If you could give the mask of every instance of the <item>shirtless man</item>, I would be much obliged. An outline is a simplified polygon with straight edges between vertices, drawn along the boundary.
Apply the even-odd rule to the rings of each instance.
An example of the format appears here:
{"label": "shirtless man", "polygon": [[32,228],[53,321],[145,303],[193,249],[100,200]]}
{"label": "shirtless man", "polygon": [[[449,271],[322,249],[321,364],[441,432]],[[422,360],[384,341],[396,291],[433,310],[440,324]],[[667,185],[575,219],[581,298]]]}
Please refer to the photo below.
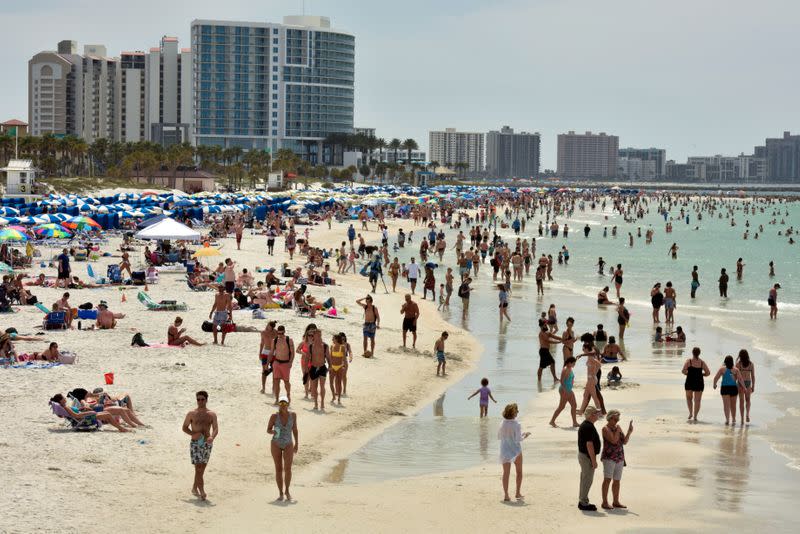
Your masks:
{"label": "shirtless man", "polygon": [[274,337],[271,344],[271,357],[273,377],[273,391],[275,398],[275,403],[278,403],[280,388],[280,381],[283,380],[287,398],[290,399],[290,374],[291,368],[295,354],[295,347],[292,339],[285,335],[285,327],[281,325],[276,328]]}
{"label": "shirtless man", "polygon": [[[380,316],[377,308],[373,303],[373,298],[368,294],[365,298],[359,299],[355,302],[364,309],[364,322],[362,331],[363,337],[363,343],[364,357],[370,357],[374,355],[376,330],[380,328]],[[371,348],[367,350],[368,340]]]}
{"label": "shirtless man", "polygon": [[310,366],[309,378],[311,395],[314,400],[314,410],[320,409],[324,412],[325,385],[325,381],[330,363],[330,353],[328,345],[323,342],[322,337],[322,333],[320,329],[316,329],[311,343],[309,347]]}
{"label": "shirtless man", "polygon": [[241,219],[236,222],[234,226],[234,230],[236,238],[237,250],[240,250],[240,246],[242,239],[244,227],[244,224]]}
{"label": "shirtless man", "polygon": [[201,343],[188,336],[184,335],[186,329],[181,327],[183,320],[180,316],[177,316],[174,321],[173,325],[168,328],[168,345],[173,346],[185,346],[187,343],[196,346],[202,346],[206,343]]}
{"label": "shirtless man", "polygon": [[235,270],[235,264],[230,258],[226,258],[225,265],[223,273],[225,290],[227,293],[232,294],[234,290],[236,277]]}
{"label": "shirtless man", "polygon": [[272,371],[271,368],[272,358],[271,358],[273,342],[277,335],[275,328],[276,326],[276,321],[269,321],[260,335],[259,357],[262,368],[261,381],[262,386],[261,393],[265,393],[265,385],[267,377]]}
{"label": "shirtless man", "polygon": [[207,409],[208,392],[198,391],[196,395],[197,409],[190,411],[186,416],[182,428],[183,432],[191,436],[190,447],[190,459],[195,468],[194,481],[191,494],[198,496],[202,500],[206,500],[206,494],[204,490],[204,472],[209,461],[214,439],[217,437],[219,431],[216,413]]}
{"label": "shirtless man", "polygon": [[537,375],[538,381],[541,382],[542,376],[542,371],[546,368],[550,368],[554,381],[558,381],[555,370],[555,361],[550,351],[550,345],[553,343],[558,343],[562,342],[562,338],[551,333],[546,322],[543,322],[540,326],[540,330],[538,337],[540,346],[539,351],[540,360]]}
{"label": "shirtless man", "polygon": [[[209,314],[209,318],[212,319],[213,325],[212,329],[213,335],[213,343],[217,345],[217,332],[232,316],[232,311],[233,301],[230,293],[227,293],[224,286],[219,286],[212,308]],[[224,345],[226,333],[223,329],[222,334],[221,344]]]}
{"label": "shirtless man", "polygon": [[400,313],[404,315],[402,326],[403,349],[406,347],[407,332],[411,331],[413,337],[412,346],[415,349],[417,338],[417,320],[420,314],[418,305],[414,302],[413,302],[410,294],[406,294],[404,303],[401,307]]}
{"label": "shirtless man", "polygon": [[[69,291],[62,294],[62,298],[55,302],[58,304],[59,309],[65,311],[65,319],[67,328],[72,328],[73,316],[72,307],[69,302],[70,295]],[[52,307],[55,308],[55,305]]]}
{"label": "shirtless man", "polygon": [[98,305],[98,313],[96,321],[96,328],[101,329],[114,329],[117,323],[116,320],[121,314],[115,314],[110,311],[106,303],[102,302]]}

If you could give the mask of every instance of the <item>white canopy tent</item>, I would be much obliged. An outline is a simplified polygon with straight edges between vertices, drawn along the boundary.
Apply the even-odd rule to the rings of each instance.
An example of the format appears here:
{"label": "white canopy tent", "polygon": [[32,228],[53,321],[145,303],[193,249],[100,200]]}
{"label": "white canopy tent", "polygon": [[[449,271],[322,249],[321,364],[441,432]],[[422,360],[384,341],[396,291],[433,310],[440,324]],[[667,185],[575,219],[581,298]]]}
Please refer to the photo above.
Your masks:
{"label": "white canopy tent", "polygon": [[201,234],[195,230],[171,218],[166,218],[142,230],[135,234],[136,238],[148,240],[183,240],[192,241],[201,239]]}

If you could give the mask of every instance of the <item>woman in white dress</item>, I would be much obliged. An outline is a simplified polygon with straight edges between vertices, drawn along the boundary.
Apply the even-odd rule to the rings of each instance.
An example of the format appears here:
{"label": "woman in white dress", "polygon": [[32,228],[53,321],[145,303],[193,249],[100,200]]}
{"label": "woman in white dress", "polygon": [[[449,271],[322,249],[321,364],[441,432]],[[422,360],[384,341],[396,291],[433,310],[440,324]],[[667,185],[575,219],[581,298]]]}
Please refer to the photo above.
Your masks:
{"label": "woman in white dress", "polygon": [[522,455],[521,442],[531,434],[527,432],[522,433],[520,424],[516,419],[518,412],[518,408],[516,402],[506,406],[503,412],[504,419],[498,432],[498,438],[501,442],[500,451],[500,459],[503,469],[502,481],[504,493],[504,501],[510,501],[508,490],[510,475],[511,463],[514,463],[516,470],[516,493],[515,498],[519,500],[524,497],[521,493],[522,473]]}

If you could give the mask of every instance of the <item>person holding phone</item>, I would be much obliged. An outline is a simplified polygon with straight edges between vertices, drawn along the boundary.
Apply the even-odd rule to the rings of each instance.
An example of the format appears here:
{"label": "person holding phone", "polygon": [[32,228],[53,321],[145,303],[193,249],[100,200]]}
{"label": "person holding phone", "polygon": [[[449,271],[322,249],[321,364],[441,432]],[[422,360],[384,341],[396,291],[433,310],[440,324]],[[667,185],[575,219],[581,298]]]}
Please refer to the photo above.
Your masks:
{"label": "person holding phone", "polygon": [[503,417],[504,419],[498,432],[498,438],[501,442],[500,453],[500,459],[503,469],[502,482],[504,493],[504,501],[510,501],[508,491],[511,463],[514,463],[516,470],[516,492],[515,499],[520,500],[524,499],[521,493],[522,475],[522,455],[521,442],[528,437],[531,433],[521,431],[521,425],[516,419],[518,412],[518,407],[516,403],[512,403],[507,405],[503,411]]}
{"label": "person holding phone", "polygon": [[[610,410],[606,417],[607,424],[602,431],[603,445],[601,459],[603,466],[604,478],[602,486],[602,509],[627,508],[619,501],[620,485],[623,468],[625,464],[624,447],[628,442],[633,430],[632,420],[629,424],[626,434],[619,425],[621,413],[617,410]],[[608,490],[610,485],[613,499],[611,506],[608,502]]]}

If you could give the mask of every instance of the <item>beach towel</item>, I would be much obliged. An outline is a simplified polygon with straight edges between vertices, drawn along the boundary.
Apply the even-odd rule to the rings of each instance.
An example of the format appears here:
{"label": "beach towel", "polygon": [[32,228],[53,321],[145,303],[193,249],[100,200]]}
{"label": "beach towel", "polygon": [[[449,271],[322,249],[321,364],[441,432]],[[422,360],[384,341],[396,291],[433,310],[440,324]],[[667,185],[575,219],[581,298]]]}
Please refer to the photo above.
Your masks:
{"label": "beach towel", "polygon": [[152,343],[141,348],[169,348],[180,349],[184,347],[180,345],[169,345],[168,343],[165,342],[161,343]]}
{"label": "beach towel", "polygon": [[19,363],[13,364],[9,366],[10,368],[21,369],[47,369],[63,365],[59,362],[45,362],[27,361],[29,362]]}

